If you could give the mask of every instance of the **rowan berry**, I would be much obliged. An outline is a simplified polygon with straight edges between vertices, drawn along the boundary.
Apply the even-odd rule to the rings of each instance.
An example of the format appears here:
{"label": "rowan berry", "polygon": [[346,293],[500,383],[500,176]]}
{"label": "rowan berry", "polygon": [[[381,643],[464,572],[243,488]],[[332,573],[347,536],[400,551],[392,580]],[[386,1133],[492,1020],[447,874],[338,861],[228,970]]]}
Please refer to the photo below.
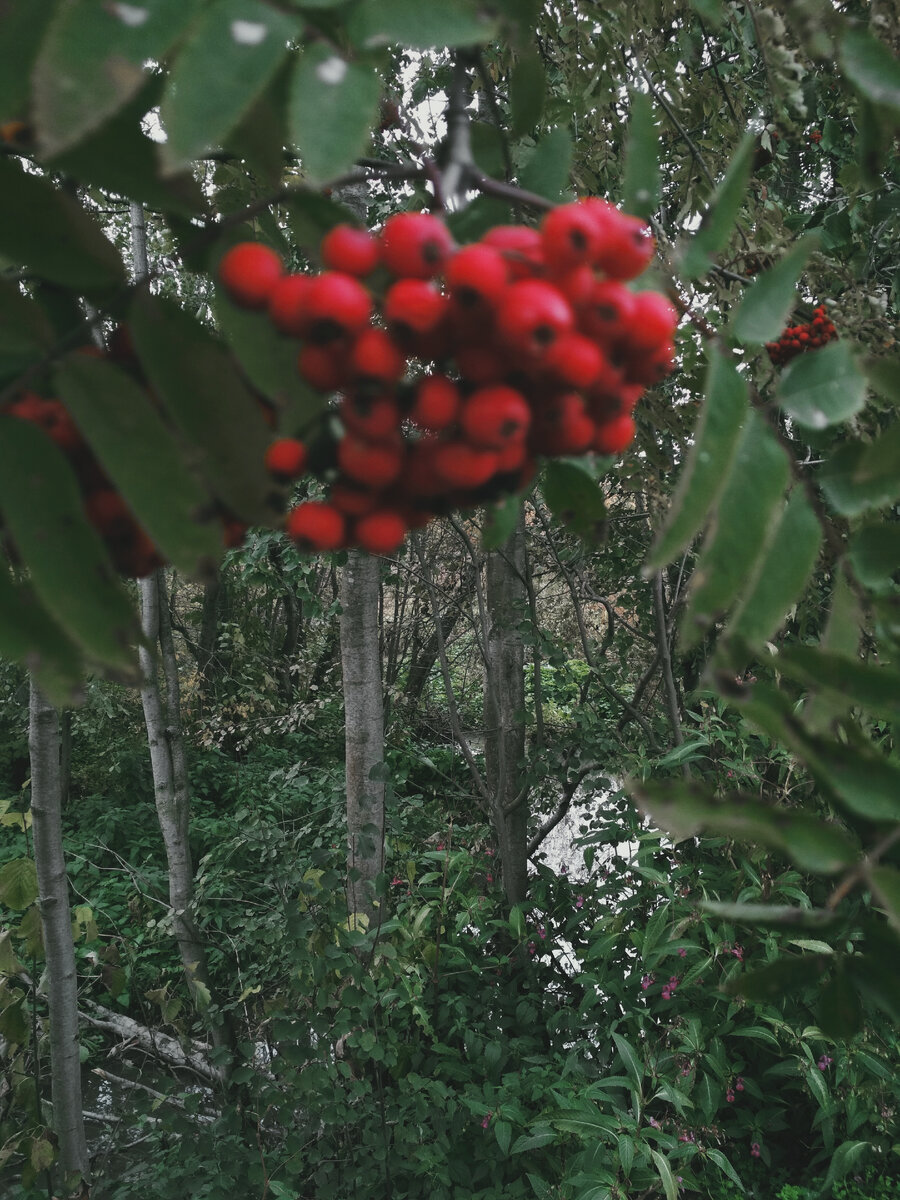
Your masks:
{"label": "rowan berry", "polygon": [[524,226],[499,226],[491,229],[481,238],[481,244],[493,247],[501,253],[506,262],[511,280],[520,280],[532,278],[542,273],[544,265],[543,243],[539,232],[535,229]]}
{"label": "rowan berry", "polygon": [[219,278],[232,300],[238,305],[252,309],[264,308],[275,285],[281,277],[283,270],[282,260],[274,250],[262,244],[251,242],[243,242],[231,248],[219,262],[218,270]]}
{"label": "rowan berry", "polygon": [[464,309],[481,311],[495,304],[503,293],[509,280],[509,271],[506,262],[498,249],[485,244],[473,244],[458,251],[450,260],[445,271],[446,284],[454,301]]}
{"label": "rowan berry", "polygon": [[131,513],[120,494],[111,488],[102,488],[91,493],[85,500],[84,505],[86,514],[90,522],[105,539],[112,541],[131,536],[134,526],[134,521]]}
{"label": "rowan berry", "polygon": [[398,512],[390,510],[377,510],[364,516],[354,524],[354,538],[360,548],[372,554],[388,555],[394,553],[401,545],[406,535],[408,527],[406,521]]}
{"label": "rowan berry", "polygon": [[222,532],[222,538],[223,544],[226,548],[231,549],[237,548],[243,544],[248,528],[246,524],[233,518],[228,518],[223,521]]}
{"label": "rowan berry", "polygon": [[372,300],[369,292],[356,278],[340,272],[330,271],[311,277],[304,302],[306,312],[305,333],[315,344],[323,344],[344,337],[356,335],[366,326],[372,316]]}
{"label": "rowan berry", "polygon": [[578,333],[570,333],[562,336],[548,349],[542,361],[542,368],[557,381],[570,387],[587,388],[599,377],[605,361],[604,354],[594,341]]}
{"label": "rowan berry", "polygon": [[601,234],[598,224],[588,209],[577,203],[557,206],[544,217],[540,229],[544,257],[549,264],[553,264],[554,271],[564,271],[592,262],[600,247]]}
{"label": "rowan berry", "polygon": [[301,549],[318,552],[338,549],[344,542],[346,526],[344,517],[333,505],[320,501],[306,501],[294,507],[286,516],[286,533]]}
{"label": "rowan berry", "polygon": [[499,461],[499,455],[494,451],[479,448],[462,441],[454,441],[442,444],[435,450],[433,459],[434,469],[445,483],[453,487],[467,490],[478,488],[489,480],[496,471]]}
{"label": "rowan berry", "polygon": [[615,280],[596,280],[589,301],[579,314],[579,326],[585,334],[606,346],[620,339],[633,322],[635,307],[635,294]]}
{"label": "rowan berry", "polygon": [[443,375],[428,375],[422,379],[418,385],[409,415],[411,420],[422,429],[438,431],[447,428],[457,419],[461,403],[460,393],[456,384]]}
{"label": "rowan berry", "polygon": [[500,385],[476,390],[463,405],[460,422],[463,431],[468,441],[478,448],[500,450],[508,441],[523,439],[531,423],[531,410],[521,393],[511,387]]}
{"label": "rowan berry", "polygon": [[582,454],[591,447],[596,431],[596,425],[587,412],[581,395],[576,392],[566,392],[552,398],[545,406],[535,431],[536,448],[542,453],[552,455]]}
{"label": "rowan berry", "polygon": [[427,213],[400,213],[388,218],[381,233],[381,255],[383,263],[394,276],[401,278],[429,279],[440,273],[452,250],[453,242],[449,230],[439,218]]}
{"label": "rowan berry", "polygon": [[377,327],[370,327],[362,332],[353,344],[350,360],[352,374],[358,378],[375,380],[381,383],[390,384],[398,382],[404,375],[406,368],[406,358],[387,332]]}
{"label": "rowan berry", "polygon": [[265,455],[265,467],[273,475],[287,479],[295,479],[300,477],[305,469],[308,456],[306,447],[302,441],[292,438],[281,438],[270,444]]}
{"label": "rowan berry", "polygon": [[317,390],[328,393],[336,391],[345,385],[348,380],[346,358],[333,346],[306,345],[300,352],[298,358],[298,371],[303,379]]}
{"label": "rowan berry", "polygon": [[601,424],[597,428],[593,444],[593,448],[598,452],[605,455],[618,454],[629,446],[634,438],[635,426],[633,419],[630,415],[623,414]]}
{"label": "rowan berry", "polygon": [[350,479],[371,488],[382,488],[393,482],[400,474],[403,464],[403,444],[368,441],[348,432],[338,444],[337,457],[340,469]]}
{"label": "rowan berry", "polygon": [[594,272],[590,266],[581,265],[561,273],[551,270],[551,278],[553,283],[574,309],[579,310],[590,302],[596,280]]}
{"label": "rowan berry", "polygon": [[341,398],[338,408],[338,413],[343,423],[348,430],[362,438],[374,441],[390,438],[399,430],[401,422],[400,410],[392,396],[379,395],[371,396],[362,392],[352,391]]}
{"label": "rowan berry", "polygon": [[456,363],[461,376],[468,382],[479,386],[499,382],[505,378],[508,370],[508,360],[496,346],[463,345],[455,352]]}
{"label": "rowan berry", "polygon": [[648,226],[639,218],[623,214],[614,209],[615,216],[607,214],[607,227],[601,236],[598,250],[594,260],[596,266],[613,279],[630,280],[640,274],[649,265],[655,250],[655,243]]}
{"label": "rowan berry", "polygon": [[323,239],[320,248],[323,263],[330,269],[360,278],[369,275],[377,267],[380,257],[380,246],[378,240],[365,230],[359,229],[347,224],[339,224],[330,230]]}
{"label": "rowan berry", "polygon": [[377,493],[357,486],[347,481],[338,480],[331,488],[329,495],[329,502],[342,513],[347,516],[354,517],[362,516],[373,510],[378,502]]}
{"label": "rowan berry", "polygon": [[537,357],[548,350],[555,340],[574,326],[574,314],[568,302],[557,289],[547,282],[536,280],[524,280],[512,284],[508,287],[497,309],[497,327],[500,337],[507,346],[531,358]]}
{"label": "rowan berry", "polygon": [[643,291],[633,295],[633,309],[628,334],[628,341],[630,346],[640,349],[652,350],[671,342],[678,324],[679,316],[674,306],[660,293],[652,291]]}
{"label": "rowan berry", "polygon": [[384,316],[388,326],[402,336],[409,333],[419,335],[431,333],[438,327],[446,312],[448,298],[441,293],[428,281],[415,278],[405,278],[399,280],[389,288],[384,298]]}
{"label": "rowan berry", "polygon": [[270,320],[278,331],[289,336],[302,337],[307,327],[306,298],[313,277],[300,274],[289,274],[281,277],[276,283],[269,294],[267,307]]}

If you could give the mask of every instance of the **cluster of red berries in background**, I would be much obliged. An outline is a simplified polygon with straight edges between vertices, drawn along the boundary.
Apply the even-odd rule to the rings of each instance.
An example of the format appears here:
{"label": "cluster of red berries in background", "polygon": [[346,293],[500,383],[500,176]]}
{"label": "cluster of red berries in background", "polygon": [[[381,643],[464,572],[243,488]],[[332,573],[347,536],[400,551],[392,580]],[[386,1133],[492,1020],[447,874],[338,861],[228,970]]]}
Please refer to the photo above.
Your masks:
{"label": "cluster of red berries in background", "polygon": [[[128,577],[138,578],[146,576],[165,562],[105,472],[61,401],[26,389],[1,409],[3,413],[29,422],[42,430],[62,450],[73,470],[81,493],[85,514],[100,536],[117,571]],[[135,364],[127,335],[122,327],[112,335],[109,358]],[[247,528],[222,511],[223,541],[226,546],[238,545]],[[87,345],[76,353],[103,357],[103,351]],[[16,557],[15,549],[6,538],[4,546],[12,558]]]}
{"label": "cluster of red berries in background", "polygon": [[537,457],[621,453],[634,438],[633,410],[645,389],[672,370],[677,311],[662,295],[625,286],[646,268],[655,249],[646,225],[600,198],[589,198],[549,211],[540,227],[495,226],[476,243],[457,248],[444,222],[429,213],[402,213],[389,218],[378,235],[340,224],[324,237],[320,250],[324,269],[317,274],[287,273],[274,250],[251,241],[234,246],[221,260],[218,277],[233,303],[265,313],[282,335],[299,340],[298,373],[310,387],[334,397],[334,408],[317,433],[278,438],[269,448],[265,464],[274,477],[288,483],[311,469],[326,485],[326,498],[297,504],[286,516],[286,532],[302,549],[320,552],[354,545],[373,553],[393,553],[409,531],[454,508],[464,508],[521,490],[533,476]]}
{"label": "cluster of red berries in background", "polygon": [[838,335],[835,327],[827,314],[826,306],[823,304],[814,309],[813,318],[810,322],[786,328],[777,341],[767,343],[766,348],[772,362],[776,365],[784,365],[798,355],[807,351],[819,348],[829,342],[837,339]]}

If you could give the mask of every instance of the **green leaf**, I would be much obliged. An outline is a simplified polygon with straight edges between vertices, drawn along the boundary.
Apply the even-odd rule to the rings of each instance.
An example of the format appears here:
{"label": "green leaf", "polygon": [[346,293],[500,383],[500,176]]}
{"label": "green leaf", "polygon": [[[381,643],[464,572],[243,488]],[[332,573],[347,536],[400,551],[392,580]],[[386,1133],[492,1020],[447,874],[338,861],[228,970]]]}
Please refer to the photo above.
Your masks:
{"label": "green leaf", "polygon": [[295,192],[284,205],[293,239],[299,246],[308,250],[313,257],[317,256],[320,243],[324,234],[339,223],[358,224],[358,219],[348,208],[316,191]]}
{"label": "green leaf", "polygon": [[191,22],[199,8],[198,0],[136,0],[134,4],[112,3],[98,5],[95,0],[70,0],[59,6],[39,54],[34,73],[34,111],[42,150],[51,156],[81,140],[115,113],[142,88],[147,79],[146,63],[161,62]]}
{"label": "green leaf", "polygon": [[[778,905],[734,903],[722,903],[705,901],[700,904],[701,909],[724,921],[766,927],[817,930],[826,929],[837,921],[837,916],[832,910],[803,908]],[[738,1036],[741,1032],[735,1029],[731,1036]]]}
{"label": "green leaf", "polygon": [[780,405],[787,414],[800,425],[817,430],[846,421],[860,410],[865,402],[866,382],[844,341],[837,341],[819,349],[798,356],[783,369],[779,380],[777,392]]}
{"label": "green leaf", "polygon": [[850,702],[892,721],[900,722],[900,673],[887,666],[872,665],[815,647],[802,645],[791,645],[783,648],[778,659],[778,668],[781,674],[817,688],[824,688]]}
{"label": "green leaf", "polygon": [[[705,630],[725,612],[748,581],[773,532],[772,519],[781,502],[789,477],[789,464],[786,456],[759,414],[750,412],[718,510],[715,526],[706,539],[693,575],[691,592],[681,630],[681,647],[686,651],[697,643]],[[753,496],[753,503],[748,506],[747,497]]]}
{"label": "green leaf", "polygon": [[881,508],[895,501],[900,495],[900,474],[895,467],[900,458],[900,422],[896,422],[873,443],[852,442],[841,447],[824,466],[820,475],[822,489],[830,504],[842,515],[853,516],[872,508]]}
{"label": "green leaf", "polygon": [[0,384],[6,379],[12,379],[46,353],[54,342],[53,329],[38,303],[25,297],[16,284],[0,277]]}
{"label": "green leaf", "polygon": [[797,282],[811,254],[820,241],[818,234],[811,233],[804,236],[779,263],[759,276],[745,293],[731,323],[731,333],[741,344],[760,344],[775,339],[781,332],[794,305]]}
{"label": "green leaf", "polygon": [[523,502],[522,496],[517,494],[508,496],[490,507],[486,511],[481,540],[482,548],[486,550],[497,549],[505,544],[516,527]]}
{"label": "green leaf", "polygon": [[656,824],[672,833],[679,840],[707,831],[779,850],[789,856],[804,870],[826,873],[835,873],[853,864],[857,858],[857,851],[852,841],[836,825],[827,823],[809,813],[773,808],[754,798],[740,793],[721,798],[703,787],[678,781],[654,782],[635,782],[628,784],[628,792],[641,811],[649,815]]}
{"label": "green leaf", "polygon": [[508,1122],[501,1120],[496,1120],[493,1124],[494,1134],[499,1148],[504,1157],[508,1156],[512,1133],[512,1127]]}
{"label": "green leaf", "polygon": [[755,136],[749,133],[744,137],[735,154],[722,181],[716,190],[702,219],[698,230],[687,246],[682,263],[682,269],[687,278],[694,278],[705,273],[712,257],[725,248],[733,231],[748,185],[756,142]]}
{"label": "green leaf", "polygon": [[270,481],[264,467],[264,454],[271,437],[254,398],[240,378],[227,351],[204,327],[171,302],[153,297],[143,290],[135,298],[128,321],[138,356],[153,387],[194,448],[198,467],[216,494],[236,516],[250,523],[272,523],[277,514]]}
{"label": "green leaf", "polygon": [[377,117],[381,88],[380,80],[372,64],[360,61],[349,61],[326,44],[316,43],[305,51],[295,69],[289,101],[289,131],[300,156],[304,176],[315,183],[322,183],[339,175],[366,149]]}
{"label": "green leaf", "polygon": [[646,578],[668,563],[691,542],[705,521],[710,510],[726,486],[748,412],[747,385],[736,370],[732,359],[716,352],[710,363],[706,379],[705,400],[693,442],[684,465],[664,524],[643,568],[643,573]]}
{"label": "green leaf", "polygon": [[751,647],[759,647],[778,629],[789,611],[801,596],[817,560],[822,541],[822,529],[801,487],[796,487],[792,493],[765,554],[759,561],[753,578],[725,631],[725,637],[733,638]]}
{"label": "green leaf", "polygon": [[858,531],[851,539],[848,550],[848,556],[858,581],[877,595],[895,594],[900,578],[900,524],[886,525],[870,525]]}
{"label": "green leaf", "polygon": [[0,9],[0,124],[27,117],[30,99],[31,78],[34,62],[47,26],[57,6],[57,0],[30,0],[27,4],[7,4]]}
{"label": "green leaf", "polygon": [[839,50],[839,60],[844,73],[857,89],[872,103],[885,106],[900,116],[900,64],[886,45],[875,37],[865,28],[848,29],[842,38]]}
{"label": "green leaf", "polygon": [[643,1067],[635,1051],[626,1039],[614,1031],[611,1035],[624,1067],[636,1090],[640,1092],[644,1074]]}
{"label": "green leaf", "polygon": [[38,897],[38,884],[36,868],[33,860],[29,858],[19,858],[6,863],[0,871],[0,901],[9,908],[18,911],[25,911]]}
{"label": "green leaf", "polygon": [[85,516],[76,478],[66,458],[51,439],[32,423],[0,416],[0,508],[20,554],[29,569],[33,587],[53,618],[87,655],[136,681],[137,671],[133,646],[138,635],[131,603],[114,576],[101,539]]}
{"label": "green leaf", "polygon": [[573,147],[571,137],[567,129],[559,126],[552,129],[542,137],[519,175],[519,184],[524,189],[535,193],[555,203],[567,197],[573,154]]}
{"label": "green leaf", "polygon": [[43,692],[53,703],[61,706],[75,701],[79,696],[83,670],[82,658],[75,646],[48,614],[29,585],[14,584],[5,566],[0,572],[0,655],[25,666],[34,673]]}
{"label": "green leaf", "polygon": [[514,137],[520,137],[529,133],[538,125],[543,111],[547,88],[546,73],[542,57],[536,50],[530,49],[518,56],[510,74],[509,93],[511,112],[511,131]]}
{"label": "green leaf", "polygon": [[55,283],[89,292],[111,288],[126,281],[120,256],[93,218],[71,197],[56,188],[46,179],[34,173],[23,171],[8,158],[0,158],[0,252],[13,264],[27,268],[39,276]]}
{"label": "green leaf", "polygon": [[394,43],[416,50],[480,44],[492,41],[497,35],[497,22],[484,14],[482,7],[473,0],[457,0],[452,4],[437,5],[423,4],[418,0],[367,0],[358,6],[347,21],[348,34],[354,44],[367,48],[383,47]]}
{"label": "green leaf", "polygon": [[36,1172],[45,1171],[55,1162],[56,1152],[52,1143],[48,1139],[41,1137],[32,1142],[29,1158],[32,1166]]}
{"label": "green leaf", "polygon": [[622,187],[623,206],[626,212],[646,218],[654,214],[658,208],[661,184],[659,164],[658,131],[654,118],[653,101],[647,93],[631,92],[631,109],[625,155],[625,163]]}
{"label": "green leaf", "polygon": [[900,871],[895,867],[884,865],[880,865],[870,868],[869,877],[878,906],[884,910],[892,926],[900,933]]}
{"label": "green leaf", "polygon": [[659,1151],[651,1149],[650,1153],[657,1168],[666,1196],[667,1200],[677,1200],[678,1194],[678,1187],[668,1160]]}
{"label": "green leaf", "polygon": [[715,1149],[709,1149],[707,1152],[707,1157],[716,1164],[725,1175],[736,1184],[738,1188],[742,1191],[746,1190],[734,1168],[722,1152]]}
{"label": "green leaf", "polygon": [[17,974],[24,969],[16,957],[12,943],[12,931],[7,928],[0,935],[0,978]]}
{"label": "green leaf", "polygon": [[601,543],[605,536],[607,519],[605,499],[601,490],[588,471],[581,465],[563,460],[552,460],[547,465],[542,477],[541,489],[548,506],[555,517],[575,534],[594,543]]}
{"label": "green leaf", "polygon": [[168,137],[162,148],[163,160],[171,171],[186,166],[206,152],[220,145],[263,91],[288,53],[288,42],[299,33],[302,26],[300,18],[258,0],[216,0],[204,12],[174,63],[160,109],[160,118]]}
{"label": "green leaf", "polygon": [[816,1014],[817,1023],[822,1032],[834,1039],[849,1038],[859,1032],[862,1026],[863,1013],[858,994],[844,971],[838,966],[835,973],[822,990],[817,1003]]}
{"label": "green leaf", "polygon": [[617,1140],[617,1147],[619,1160],[622,1170],[623,1175],[627,1180],[631,1174],[634,1158],[634,1143],[632,1138],[626,1134],[621,1134]]}
{"label": "green leaf", "polygon": [[0,1035],[13,1045],[27,1045],[30,1039],[31,1024],[24,1010],[24,1001],[20,999],[6,1005],[0,1015]]}
{"label": "green leaf", "polygon": [[105,361],[80,355],[71,356],[54,372],[57,391],[111,479],[165,558],[186,575],[210,576],[222,549],[221,526],[207,515],[205,522],[200,517],[210,507],[206,494],[188,470],[183,457],[144,390],[125,371]]}
{"label": "green leaf", "polygon": [[743,973],[729,981],[727,991],[759,1002],[774,1002],[787,995],[794,997],[799,990],[808,986],[818,985],[824,972],[829,968],[830,962],[826,957],[806,955],[782,958],[758,970]]}

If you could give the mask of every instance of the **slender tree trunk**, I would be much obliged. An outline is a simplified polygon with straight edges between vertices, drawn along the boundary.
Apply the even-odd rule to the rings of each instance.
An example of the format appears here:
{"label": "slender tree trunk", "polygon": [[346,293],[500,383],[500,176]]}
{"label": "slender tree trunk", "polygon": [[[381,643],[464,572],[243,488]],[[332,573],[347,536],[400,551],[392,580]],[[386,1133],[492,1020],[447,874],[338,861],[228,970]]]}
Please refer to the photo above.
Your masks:
{"label": "slender tree trunk", "polygon": [[445,645],[464,612],[474,578],[474,568],[468,562],[462,571],[458,588],[443,613],[433,612],[432,617],[435,624],[430,635],[415,654],[407,676],[405,691],[406,700],[413,705],[417,705],[430,675],[439,658],[441,645]]}
{"label": "slender tree trunk", "polygon": [[345,716],[345,749],[348,840],[348,909],[351,914],[365,914],[371,926],[378,916],[372,885],[384,866],[384,778],[372,778],[373,771],[384,762],[384,729],[381,654],[378,622],[380,587],[380,565],[378,559],[359,551],[350,551],[341,581],[341,601],[340,636]]}
{"label": "slender tree trunk", "polygon": [[524,644],[520,624],[527,613],[528,599],[524,579],[525,564],[524,517],[523,513],[505,546],[488,554],[486,569],[486,600],[487,622],[484,701],[485,723],[485,766],[491,798],[492,819],[501,854],[503,883],[507,899],[511,905],[524,901],[527,895],[527,844],[528,796],[522,778],[525,755],[525,697]]}
{"label": "slender tree trunk", "polygon": [[61,821],[60,745],[58,714],[32,681],[30,691],[29,734],[32,828],[39,889],[39,903],[49,984],[48,991],[50,1023],[51,1085],[54,1130],[59,1140],[59,1165],[65,1173],[89,1178],[89,1164],[84,1126],[78,1034],[77,979]]}
{"label": "slender tree trunk", "polygon": [[200,695],[204,704],[209,700],[211,691],[216,675],[216,649],[218,632],[220,597],[222,590],[221,576],[219,572],[204,586],[200,625],[197,640],[197,663],[200,680]]}

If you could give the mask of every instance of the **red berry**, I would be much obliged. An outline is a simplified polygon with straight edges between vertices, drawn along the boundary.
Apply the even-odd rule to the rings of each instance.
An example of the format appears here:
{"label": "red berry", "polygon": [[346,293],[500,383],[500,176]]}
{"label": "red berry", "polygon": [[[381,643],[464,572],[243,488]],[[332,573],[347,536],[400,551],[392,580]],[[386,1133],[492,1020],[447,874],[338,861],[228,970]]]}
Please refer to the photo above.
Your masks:
{"label": "red berry", "polygon": [[297,439],[289,438],[285,438],[274,441],[268,448],[265,455],[265,467],[271,474],[289,479],[295,479],[301,476],[305,470],[307,459],[307,449],[303,442]]}
{"label": "red berry", "polygon": [[632,417],[628,415],[621,415],[598,426],[592,447],[599,453],[608,455],[621,453],[632,442],[635,432],[635,426]]}
{"label": "red berry", "polygon": [[400,474],[403,464],[403,449],[401,444],[388,444],[367,441],[352,434],[346,434],[338,444],[338,463],[342,472],[355,482],[371,488],[382,488],[393,482]]}
{"label": "red berry", "polygon": [[339,272],[325,272],[311,278],[307,289],[304,303],[306,312],[305,333],[315,343],[322,344],[344,337],[356,335],[368,324],[372,314],[372,300],[368,291],[355,277]]}
{"label": "red berry", "polygon": [[509,272],[506,262],[499,250],[488,245],[475,244],[467,246],[456,253],[448,263],[445,273],[446,284],[455,302],[465,309],[483,310],[495,304],[503,293],[509,280]]}
{"label": "red berry", "polygon": [[544,255],[548,264],[552,264],[554,270],[563,272],[593,261],[600,244],[600,230],[596,221],[588,209],[577,202],[560,206],[550,211],[544,218],[541,225],[541,235]]}
{"label": "red berry", "polygon": [[347,224],[339,224],[329,231],[322,240],[320,249],[323,262],[330,269],[357,277],[363,277],[369,274],[377,267],[380,256],[380,246],[378,240],[366,231]]}
{"label": "red berry", "polygon": [[487,482],[496,471],[500,456],[494,451],[477,448],[465,442],[448,442],[439,446],[434,453],[433,461],[434,469],[445,483],[455,488],[466,489],[475,489]]}
{"label": "red berry", "polygon": [[305,302],[311,280],[310,276],[297,274],[283,275],[274,286],[268,297],[268,313],[273,324],[280,332],[293,337],[301,337],[306,329],[306,311]]}
{"label": "red berry", "polygon": [[655,250],[655,243],[648,226],[639,218],[619,213],[614,209],[616,216],[607,215],[607,229],[601,237],[600,246],[594,260],[596,266],[612,278],[619,280],[629,280],[640,274],[649,264]]}
{"label": "red berry", "polygon": [[354,343],[350,358],[352,374],[358,378],[374,380],[386,384],[397,383],[403,376],[406,369],[406,358],[388,334],[380,328],[370,327],[362,332]]}
{"label": "red berry", "polygon": [[556,339],[571,329],[574,323],[573,311],[564,296],[551,284],[538,280],[524,280],[513,284],[507,289],[497,311],[497,326],[500,337],[510,348],[533,358],[547,351]]}
{"label": "red berry", "polygon": [[345,535],[345,520],[342,514],[330,504],[318,501],[305,501],[291,510],[286,517],[286,533],[302,549],[313,551],[326,551],[336,549],[342,545]]}
{"label": "red berry", "polygon": [[523,226],[499,226],[493,228],[481,238],[481,243],[499,250],[505,260],[512,280],[529,279],[542,273],[544,265],[544,256],[542,238],[537,230]]}
{"label": "red berry", "polygon": [[443,375],[430,375],[423,378],[418,385],[409,418],[422,429],[438,431],[447,428],[456,420],[460,408],[461,400],[458,386]]}
{"label": "red berry", "polygon": [[378,502],[377,494],[371,491],[356,486],[346,481],[338,481],[332,486],[329,497],[330,503],[346,516],[356,517],[364,515],[373,510]]}
{"label": "red berry", "polygon": [[556,380],[565,385],[578,388],[587,388],[598,378],[604,365],[605,357],[594,341],[577,333],[570,333],[561,337],[549,348],[542,361],[542,368]]}
{"label": "red berry", "polygon": [[501,385],[481,389],[473,393],[463,406],[460,423],[468,441],[479,448],[501,450],[508,441],[523,439],[531,423],[531,411],[522,394],[511,387]]}
{"label": "red berry", "polygon": [[553,456],[582,454],[590,448],[596,432],[596,425],[587,412],[581,395],[575,392],[566,392],[549,400],[542,412],[533,436],[533,449],[537,452]]}
{"label": "red berry", "polygon": [[579,314],[579,324],[582,331],[588,336],[606,346],[622,338],[634,319],[635,295],[620,283],[613,280],[599,280],[594,283],[589,303]]}
{"label": "red berry", "polygon": [[401,213],[388,218],[381,233],[381,253],[383,263],[394,276],[403,278],[428,279],[440,273],[452,250],[453,242],[449,231],[441,220],[429,213]]}
{"label": "red berry", "polygon": [[638,349],[653,350],[671,342],[678,324],[679,316],[674,306],[660,293],[652,291],[646,291],[633,294],[633,309],[628,336],[629,345]]}
{"label": "red berry", "polygon": [[470,384],[482,385],[500,382],[507,374],[509,367],[508,360],[496,346],[469,346],[463,345],[456,351],[456,363],[461,376]]}
{"label": "red berry", "polygon": [[393,284],[388,290],[384,299],[384,317],[389,326],[401,335],[412,333],[419,335],[431,333],[438,327],[446,312],[447,298],[430,283],[422,279],[404,278]]}
{"label": "red berry", "polygon": [[232,247],[219,262],[218,270],[219,278],[232,300],[240,306],[255,309],[265,307],[272,290],[282,275],[283,265],[279,255],[269,247],[253,242],[245,242]]}
{"label": "red berry", "polygon": [[301,377],[315,389],[324,392],[333,392],[344,386],[348,379],[346,358],[334,349],[327,346],[307,345],[300,352],[298,359],[298,369]]}
{"label": "red berry", "polygon": [[380,395],[371,396],[361,392],[351,392],[341,398],[338,411],[343,423],[348,430],[367,440],[377,441],[391,438],[400,428],[401,420],[400,412],[396,402],[392,397]]}
{"label": "red berry", "polygon": [[407,524],[399,513],[389,510],[380,510],[369,513],[357,521],[354,527],[354,537],[359,547],[372,554],[390,555],[394,553],[402,543],[408,528]]}
{"label": "red berry", "polygon": [[230,549],[240,547],[243,543],[248,529],[247,525],[233,518],[223,520],[222,534],[222,538],[224,546]]}

